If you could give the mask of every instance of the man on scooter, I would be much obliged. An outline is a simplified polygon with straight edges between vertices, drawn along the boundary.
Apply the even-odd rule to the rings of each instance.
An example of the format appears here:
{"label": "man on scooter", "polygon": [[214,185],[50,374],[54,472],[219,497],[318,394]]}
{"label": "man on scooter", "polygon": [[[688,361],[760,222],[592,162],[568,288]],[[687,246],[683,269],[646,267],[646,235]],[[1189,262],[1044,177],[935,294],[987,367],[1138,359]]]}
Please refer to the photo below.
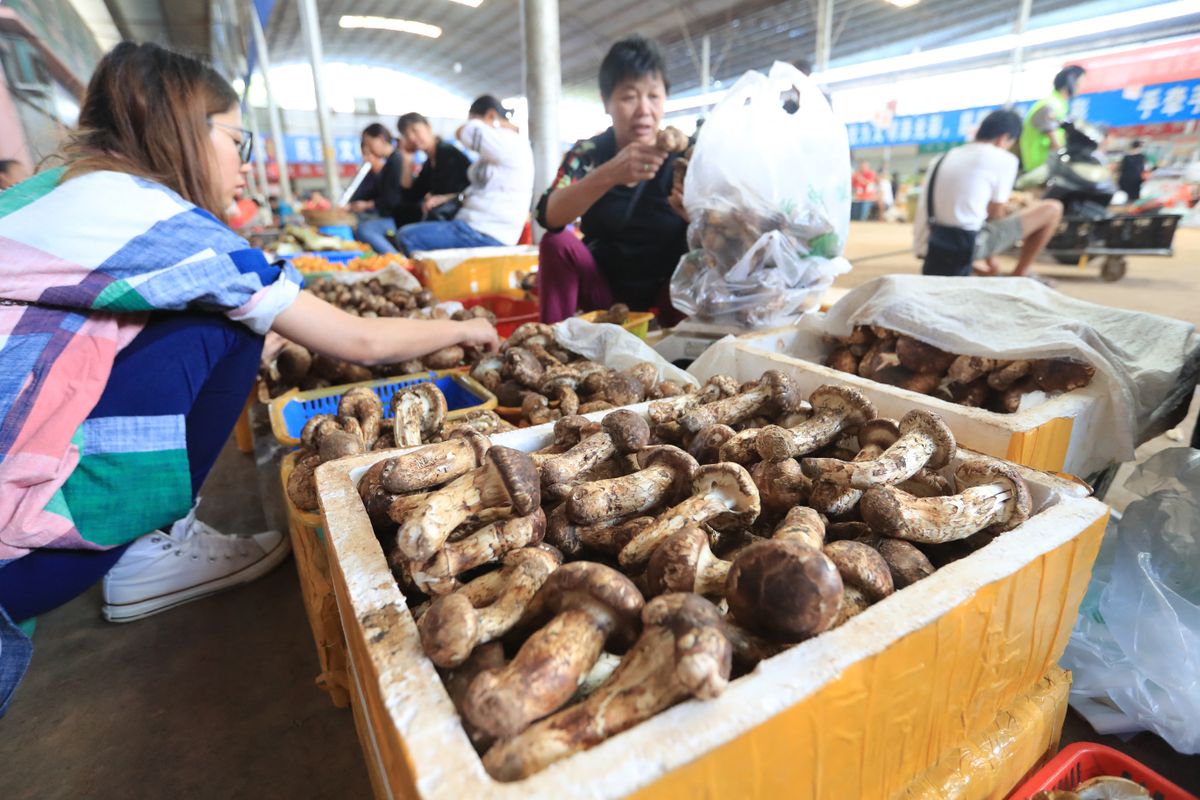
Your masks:
{"label": "man on scooter", "polygon": [[1063,133],[1058,128],[1068,118],[1071,101],[1077,93],[1079,80],[1085,73],[1084,67],[1069,64],[1054,77],[1054,89],[1050,95],[1037,103],[1031,108],[1025,119],[1019,142],[1022,171],[1027,173],[1045,164],[1051,150],[1061,148],[1064,143]]}

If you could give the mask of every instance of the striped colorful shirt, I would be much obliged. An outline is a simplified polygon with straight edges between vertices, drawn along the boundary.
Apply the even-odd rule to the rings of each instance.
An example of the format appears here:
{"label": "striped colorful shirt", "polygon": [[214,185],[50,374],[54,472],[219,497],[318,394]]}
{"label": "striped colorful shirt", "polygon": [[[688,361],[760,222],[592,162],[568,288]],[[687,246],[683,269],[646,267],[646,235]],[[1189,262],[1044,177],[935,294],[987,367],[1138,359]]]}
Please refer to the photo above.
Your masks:
{"label": "striped colorful shirt", "polygon": [[[141,331],[149,311],[192,309],[221,313],[263,334],[296,297],[304,281],[291,266],[274,265],[219,220],[160,184],[123,173],[97,172],[64,181],[62,168],[45,172],[0,194],[0,566],[41,547],[101,549],[119,544],[185,516],[191,503],[183,416],[87,418],[103,392],[117,353]],[[149,478],[135,486],[113,486],[112,476],[133,468]]]}

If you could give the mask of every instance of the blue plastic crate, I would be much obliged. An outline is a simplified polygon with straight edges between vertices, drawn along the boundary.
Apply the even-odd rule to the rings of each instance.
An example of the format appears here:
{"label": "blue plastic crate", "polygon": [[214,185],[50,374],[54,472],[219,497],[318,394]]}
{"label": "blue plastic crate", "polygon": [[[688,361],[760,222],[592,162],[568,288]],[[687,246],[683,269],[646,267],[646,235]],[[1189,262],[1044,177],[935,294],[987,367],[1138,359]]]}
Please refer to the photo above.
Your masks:
{"label": "blue plastic crate", "polygon": [[321,251],[303,252],[280,255],[276,257],[288,261],[298,256],[315,257],[323,258],[332,263],[348,263],[364,255],[364,253],[359,251],[348,251],[332,250],[330,251]]}
{"label": "blue plastic crate", "polygon": [[313,417],[322,414],[336,414],[342,395],[354,386],[365,386],[373,390],[383,403],[385,418],[390,418],[390,399],[400,389],[432,381],[442,392],[446,399],[450,418],[461,416],[470,411],[495,408],[497,398],[467,374],[459,372],[444,371],[409,375],[358,384],[284,395],[271,402],[270,414],[273,432],[282,444],[297,445],[303,427]]}

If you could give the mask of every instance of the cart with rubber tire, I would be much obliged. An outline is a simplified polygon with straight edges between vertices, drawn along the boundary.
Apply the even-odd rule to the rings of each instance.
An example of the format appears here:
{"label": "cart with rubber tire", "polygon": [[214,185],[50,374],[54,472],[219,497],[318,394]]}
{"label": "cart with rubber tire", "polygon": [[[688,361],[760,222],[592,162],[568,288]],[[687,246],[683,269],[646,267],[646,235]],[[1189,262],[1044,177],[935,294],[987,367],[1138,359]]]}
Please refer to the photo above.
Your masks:
{"label": "cart with rubber tire", "polygon": [[1126,274],[1128,256],[1173,256],[1173,239],[1180,217],[1172,214],[1142,215],[1124,214],[1095,219],[1081,218],[1064,218],[1044,251],[1059,263],[1077,265],[1079,269],[1085,269],[1094,260],[1100,260],[1100,278],[1107,282],[1117,281]]}

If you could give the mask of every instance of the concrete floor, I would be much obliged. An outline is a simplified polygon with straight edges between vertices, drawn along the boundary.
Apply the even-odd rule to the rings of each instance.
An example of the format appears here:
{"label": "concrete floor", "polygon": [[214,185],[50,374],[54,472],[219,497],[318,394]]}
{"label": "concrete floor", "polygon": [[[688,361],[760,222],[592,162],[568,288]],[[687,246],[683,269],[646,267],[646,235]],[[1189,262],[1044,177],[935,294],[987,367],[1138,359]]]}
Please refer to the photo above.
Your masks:
{"label": "concrete floor", "polygon": [[[57,798],[360,798],[371,794],[349,711],[334,708],[312,682],[319,669],[292,565],[290,561],[259,582],[128,625],[109,625],[99,618],[99,591],[90,592],[39,620],[31,669],[0,729],[0,798],[7,800],[53,800]],[[1180,230],[1174,259],[1132,259],[1128,277],[1113,285],[1062,267],[1046,267],[1062,292],[1090,301],[1178,317],[1199,324],[1200,230]],[[228,445],[206,487],[199,517],[225,530],[252,531],[265,527],[251,459]],[[919,263],[906,252],[910,232],[906,225],[854,223],[848,253],[856,268],[838,283],[851,288],[881,274],[919,271]],[[1158,737],[1143,733],[1126,744],[1096,735],[1084,721],[1070,714],[1063,741],[1100,741],[1122,747],[1155,770],[1200,794],[1200,758],[1178,756]],[[1138,449],[1139,460],[1178,441],[1162,437]],[[1115,490],[1109,500],[1122,509],[1128,497]],[[1182,428],[1190,433],[1196,408]]]}

